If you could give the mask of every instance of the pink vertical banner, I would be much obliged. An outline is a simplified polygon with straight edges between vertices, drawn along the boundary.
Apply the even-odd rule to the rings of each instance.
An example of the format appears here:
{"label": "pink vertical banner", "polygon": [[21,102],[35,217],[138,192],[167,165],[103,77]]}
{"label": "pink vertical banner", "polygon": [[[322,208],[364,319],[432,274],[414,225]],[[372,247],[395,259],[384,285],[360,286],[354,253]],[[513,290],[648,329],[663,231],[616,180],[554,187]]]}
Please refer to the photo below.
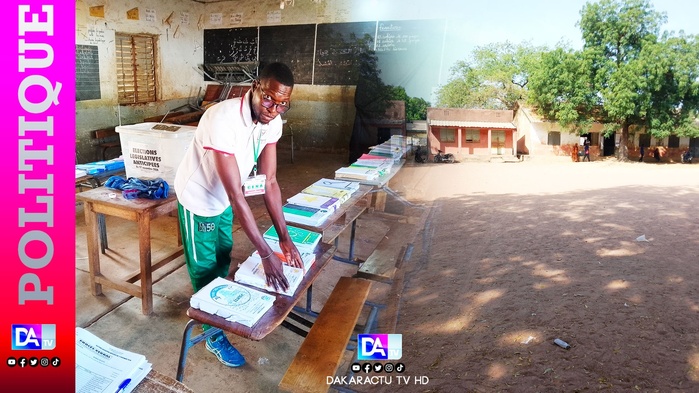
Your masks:
{"label": "pink vertical banner", "polygon": [[75,157],[75,89],[74,74],[75,52],[75,2],[71,0],[4,0],[0,5],[3,17],[0,30],[3,41],[0,82],[2,99],[2,138],[0,159],[2,192],[0,196],[0,219],[3,224],[0,252],[4,272],[0,276],[1,299],[0,348],[0,378],[3,392],[75,392],[75,209],[74,169]]}

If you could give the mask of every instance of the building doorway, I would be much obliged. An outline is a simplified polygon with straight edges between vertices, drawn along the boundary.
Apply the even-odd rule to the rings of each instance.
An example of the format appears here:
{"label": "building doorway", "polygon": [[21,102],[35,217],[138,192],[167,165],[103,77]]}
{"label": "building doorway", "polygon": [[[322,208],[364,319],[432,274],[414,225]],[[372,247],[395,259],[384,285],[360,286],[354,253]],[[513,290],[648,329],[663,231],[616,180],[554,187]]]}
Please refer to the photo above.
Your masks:
{"label": "building doorway", "polygon": [[504,153],[505,143],[506,138],[504,130],[492,130],[491,133],[491,154],[497,155],[501,155]]}
{"label": "building doorway", "polygon": [[377,131],[377,144],[381,144],[387,141],[391,138],[391,128],[380,127]]}
{"label": "building doorway", "polygon": [[605,136],[603,140],[603,156],[613,156],[615,153],[615,134],[611,134],[610,136]]}
{"label": "building doorway", "polygon": [[699,157],[699,138],[697,137],[691,137],[689,141],[689,147],[691,152],[694,157]]}

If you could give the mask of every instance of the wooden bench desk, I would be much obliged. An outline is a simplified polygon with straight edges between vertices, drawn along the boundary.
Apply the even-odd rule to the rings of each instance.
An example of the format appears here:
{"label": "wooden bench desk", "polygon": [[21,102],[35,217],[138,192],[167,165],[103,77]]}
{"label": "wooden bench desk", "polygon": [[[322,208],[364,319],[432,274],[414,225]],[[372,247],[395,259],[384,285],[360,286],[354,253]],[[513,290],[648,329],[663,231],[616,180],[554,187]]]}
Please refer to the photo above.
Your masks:
{"label": "wooden bench desk", "polygon": [[[327,392],[330,386],[327,382],[327,377],[335,375],[354,330],[371,288],[371,282],[363,279],[344,277],[340,277],[331,294],[284,376],[279,385],[281,390],[296,393],[318,393]],[[367,325],[371,328],[372,322],[368,320]],[[378,311],[374,308],[373,315]]]}
{"label": "wooden bench desk", "polygon": [[[154,200],[141,198],[130,200],[123,198],[120,191],[101,187],[76,194],[76,199],[84,202],[88,256],[92,294],[96,296],[102,294],[102,284],[142,299],[142,312],[146,315],[152,313],[153,306],[152,289],[153,281],[152,272],[174,260],[184,254],[179,233],[179,220],[178,225],[177,247],[173,253],[159,261],[153,262],[151,258],[151,239],[150,228],[151,220],[177,210],[177,200],[173,191],[167,198]],[[121,280],[111,279],[101,274],[98,238],[100,233],[98,219],[98,215],[107,215],[117,217],[138,223],[139,253],[140,270]],[[133,284],[140,280],[140,285]],[[184,265],[183,260],[178,267]]]}
{"label": "wooden bench desk", "polygon": [[[317,278],[334,253],[334,247],[325,243],[320,243],[316,249],[316,260],[304,277],[293,296],[288,296],[277,294],[273,306],[251,328],[236,322],[229,321],[222,317],[191,307],[187,310],[187,315],[191,318],[184,330],[176,379],[182,382],[187,354],[191,347],[213,335],[221,331],[226,331],[251,340],[259,341],[273,331],[277,326],[282,325],[289,326],[285,323],[285,319],[292,314],[295,306]],[[213,327],[196,336],[191,337],[191,333],[196,325],[208,324]],[[237,267],[233,267],[226,279],[233,281]]]}

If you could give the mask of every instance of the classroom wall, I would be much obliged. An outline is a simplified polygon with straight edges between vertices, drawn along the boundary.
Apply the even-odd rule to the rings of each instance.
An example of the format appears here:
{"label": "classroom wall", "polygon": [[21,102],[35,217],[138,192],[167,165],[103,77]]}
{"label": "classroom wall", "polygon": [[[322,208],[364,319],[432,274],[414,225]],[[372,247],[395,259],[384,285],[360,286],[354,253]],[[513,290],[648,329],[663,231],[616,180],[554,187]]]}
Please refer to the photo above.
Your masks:
{"label": "classroom wall", "polygon": [[[123,124],[141,123],[144,118],[161,114],[196,101],[197,97],[201,97],[207,84],[196,67],[203,62],[203,29],[386,20],[402,20],[434,18],[445,18],[445,8],[418,0],[296,0],[288,2],[283,10],[279,8],[279,1],[265,1],[247,0],[212,2],[206,4],[191,0],[76,0],[76,45],[97,45],[99,51],[101,99],[76,102],[77,161],[82,162],[93,161],[96,157],[95,141],[90,138],[90,130]],[[294,133],[294,141],[297,148],[325,151],[345,151],[348,147],[354,119],[354,86],[326,86],[297,84],[292,95],[292,109],[286,116],[288,129]],[[156,103],[118,106],[115,75],[114,36],[116,32],[158,34],[158,56],[156,73],[159,83],[158,99]],[[104,5],[104,17],[90,16],[90,7]],[[127,10],[139,8],[139,20],[127,20]],[[168,25],[165,19],[172,15]]]}

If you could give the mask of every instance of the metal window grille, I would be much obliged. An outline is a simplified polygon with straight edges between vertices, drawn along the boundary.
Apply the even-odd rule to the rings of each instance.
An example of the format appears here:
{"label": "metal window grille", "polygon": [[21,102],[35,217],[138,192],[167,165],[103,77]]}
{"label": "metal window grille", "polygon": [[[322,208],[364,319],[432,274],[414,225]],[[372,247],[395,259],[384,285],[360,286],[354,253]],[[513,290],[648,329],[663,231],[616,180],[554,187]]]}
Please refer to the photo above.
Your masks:
{"label": "metal window grille", "polygon": [[480,141],[480,130],[478,129],[467,129],[465,133],[465,142],[468,143],[479,143]]}
{"label": "metal window grille", "polygon": [[446,128],[442,128],[441,130],[440,128],[440,142],[455,142],[455,130]]}
{"label": "metal window grille", "polygon": [[156,100],[155,52],[155,36],[143,35],[116,34],[116,57],[118,96],[119,104],[131,104],[151,102]]}

